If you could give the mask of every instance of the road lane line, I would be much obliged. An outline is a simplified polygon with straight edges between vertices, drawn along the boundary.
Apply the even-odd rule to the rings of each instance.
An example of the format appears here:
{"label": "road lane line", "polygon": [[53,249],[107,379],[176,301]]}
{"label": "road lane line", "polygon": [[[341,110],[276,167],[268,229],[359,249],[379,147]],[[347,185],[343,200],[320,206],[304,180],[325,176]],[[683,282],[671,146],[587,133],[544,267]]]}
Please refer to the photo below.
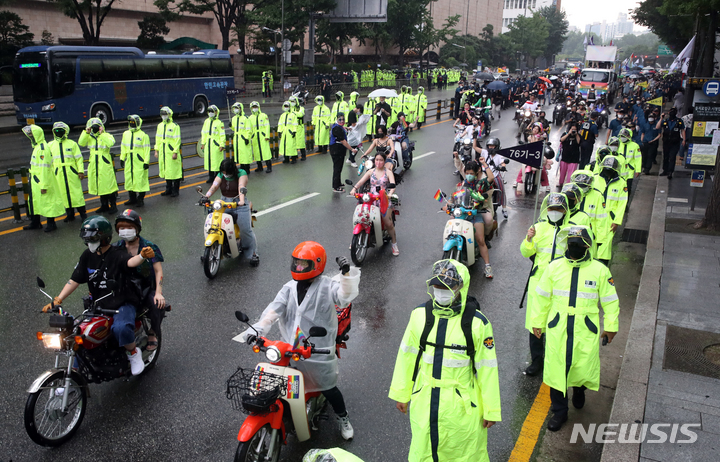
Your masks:
{"label": "road lane line", "polygon": [[314,192],[289,201],[269,208],[258,212],[254,215],[257,217],[270,213],[283,208],[294,204],[311,198],[316,196],[320,194],[319,192]]}
{"label": "road lane line", "polygon": [[509,458],[508,462],[529,462],[531,458],[539,436],[540,431],[548,414],[550,408],[551,402],[549,393],[551,389],[543,382],[521,429],[521,431]]}
{"label": "road lane line", "polygon": [[426,157],[432,155],[436,153],[435,151],[431,151],[429,152],[428,152],[419,156],[413,158],[413,161],[418,160],[424,157]]}

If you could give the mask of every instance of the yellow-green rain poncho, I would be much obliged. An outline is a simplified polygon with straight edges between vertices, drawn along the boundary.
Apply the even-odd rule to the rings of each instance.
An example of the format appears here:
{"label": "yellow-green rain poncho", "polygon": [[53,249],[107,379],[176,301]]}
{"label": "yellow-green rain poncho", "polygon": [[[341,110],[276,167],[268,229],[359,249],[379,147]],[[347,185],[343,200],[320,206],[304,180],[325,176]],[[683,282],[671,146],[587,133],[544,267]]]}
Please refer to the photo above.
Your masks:
{"label": "yellow-green rain poncho", "polygon": [[280,136],[279,147],[279,155],[286,157],[297,157],[297,151],[295,139],[297,135],[297,120],[295,115],[291,110],[291,103],[287,100],[283,105],[283,113],[279,116],[277,130]]}
{"label": "yellow-green rain poncho", "polygon": [[88,194],[101,196],[111,194],[118,191],[113,157],[109,150],[115,143],[114,136],[104,131],[104,126],[101,120],[97,118],[90,118],[86,124],[86,129],[90,128],[94,125],[100,125],[102,132],[96,135],[83,130],[78,141],[78,145],[89,148],[88,179]]}
{"label": "yellow-green rain poncho", "polygon": [[41,215],[47,217],[54,218],[62,215],[65,211],[60,190],[53,172],[53,162],[50,148],[45,139],[43,130],[36,125],[29,125],[23,128],[23,133],[30,139],[33,149],[30,162],[29,178],[31,185],[31,199],[28,211],[29,215]]}
{"label": "yellow-green rain poncho", "polygon": [[234,158],[235,162],[244,165],[248,165],[253,162],[252,153],[252,147],[250,143],[252,132],[249,119],[244,114],[244,107],[242,103],[237,102],[232,105],[233,112],[237,111],[231,121],[231,127],[233,131],[233,142]]}
{"label": "yellow-green rain poncho", "polygon": [[[409,413],[412,435],[408,459],[412,462],[430,462],[434,460],[460,462],[481,462],[489,460],[487,452],[487,429],[482,427],[483,419],[496,422],[501,420],[501,410],[497,362],[492,326],[480,310],[476,300],[468,295],[470,276],[466,267],[455,260],[441,260],[434,265],[444,265],[456,272],[460,283],[460,296],[447,308],[430,301],[435,321],[427,339],[426,347],[419,362],[419,371],[413,383],[413,373],[420,346],[420,338],[425,325],[426,309],[424,305],[413,309],[399,349],[389,393],[389,398],[402,403],[410,402]],[[467,342],[461,327],[462,312],[473,308],[472,335],[476,355],[470,360],[466,352]],[[458,348],[437,348],[432,345],[452,345]],[[478,372],[474,376],[471,360]],[[428,293],[432,290],[428,282]]]}
{"label": "yellow-green rain poncho", "polygon": [[313,110],[312,119],[312,124],[314,127],[314,141],[316,146],[325,146],[329,145],[329,139],[331,122],[330,117],[330,109],[324,104],[325,100],[323,96],[318,96],[314,99],[317,105]]}
{"label": "yellow-green rain poncho", "polygon": [[252,132],[252,148],[254,156],[254,160],[258,162],[270,160],[271,154],[269,139],[270,135],[270,128],[268,116],[261,111],[259,103],[254,100],[251,104],[251,114],[248,119],[249,119]]}
{"label": "yellow-green rain poncho", "polygon": [[[82,155],[79,146],[73,141],[67,138],[70,131],[69,126],[62,122],[56,122],[53,126],[53,131],[54,141],[50,143],[50,151],[52,155],[53,167],[56,180],[59,188],[63,206],[65,208],[81,207],[85,206],[85,202],[82,185],[79,175],[84,173],[84,164]],[[57,130],[62,130],[63,134],[60,138],[57,135]]]}
{"label": "yellow-green rain poncho", "polygon": [[183,174],[182,157],[180,152],[181,140],[181,131],[179,125],[173,122],[173,112],[168,106],[161,108],[161,115],[163,112],[168,115],[167,120],[161,121],[157,126],[154,150],[158,158],[159,166],[159,176],[166,180],[177,180],[182,178]]}
{"label": "yellow-green rain poncho", "polygon": [[124,162],[124,166],[125,182],[124,186],[127,191],[138,192],[146,192],[150,191],[148,171],[150,160],[150,140],[148,135],[141,129],[142,123],[142,119],[137,115],[131,115],[128,119],[132,118],[135,122],[135,128],[130,128],[123,133],[121,144],[120,160]]}
{"label": "yellow-green rain poncho", "polygon": [[217,106],[213,105],[208,108],[208,115],[213,113],[213,117],[208,116],[204,122],[201,132],[201,145],[204,146],[205,153],[204,162],[204,168],[209,171],[216,172],[220,171],[220,165],[225,156],[225,142],[226,138],[224,122],[219,117],[220,112]]}
{"label": "yellow-green rain poncho", "polygon": [[295,145],[296,149],[306,149],[306,141],[305,118],[305,109],[300,103],[297,97],[291,96],[289,100],[291,104],[291,112],[295,115],[297,122],[297,127],[295,139]]}

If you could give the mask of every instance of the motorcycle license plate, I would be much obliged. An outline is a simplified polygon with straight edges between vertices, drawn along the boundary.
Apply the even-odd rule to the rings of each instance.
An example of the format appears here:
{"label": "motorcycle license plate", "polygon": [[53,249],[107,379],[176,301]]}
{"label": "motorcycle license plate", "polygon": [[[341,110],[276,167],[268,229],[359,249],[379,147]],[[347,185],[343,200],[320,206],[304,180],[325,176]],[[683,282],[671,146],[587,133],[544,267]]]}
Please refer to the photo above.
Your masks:
{"label": "motorcycle license plate", "polygon": [[26,120],[26,124],[29,125],[34,125],[35,123],[35,119],[33,118],[27,118]]}

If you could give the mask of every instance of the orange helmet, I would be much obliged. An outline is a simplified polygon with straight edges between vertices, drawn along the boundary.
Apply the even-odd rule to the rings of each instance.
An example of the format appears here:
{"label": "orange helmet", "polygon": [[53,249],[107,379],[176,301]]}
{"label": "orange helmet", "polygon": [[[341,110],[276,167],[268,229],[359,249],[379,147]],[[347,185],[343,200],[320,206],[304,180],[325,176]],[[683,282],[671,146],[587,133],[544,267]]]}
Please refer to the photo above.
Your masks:
{"label": "orange helmet", "polygon": [[326,252],[324,248],[318,243],[313,241],[305,241],[296,246],[292,254],[292,258],[291,271],[293,279],[297,281],[304,280],[308,280],[317,277],[323,273],[327,259]]}

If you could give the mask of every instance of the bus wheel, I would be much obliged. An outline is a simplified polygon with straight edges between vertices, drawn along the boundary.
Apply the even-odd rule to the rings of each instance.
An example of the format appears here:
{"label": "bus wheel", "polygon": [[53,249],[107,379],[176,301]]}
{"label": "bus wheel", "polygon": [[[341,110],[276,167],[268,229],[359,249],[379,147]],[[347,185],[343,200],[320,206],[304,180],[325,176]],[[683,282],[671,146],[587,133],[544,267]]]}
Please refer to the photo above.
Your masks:
{"label": "bus wheel", "polygon": [[103,125],[106,125],[112,121],[112,117],[111,112],[109,107],[103,104],[99,104],[94,106],[92,112],[91,117],[98,118],[102,121]]}
{"label": "bus wheel", "polygon": [[194,106],[194,115],[197,116],[201,116],[205,115],[208,106],[208,102],[207,101],[204,97],[200,96],[195,99]]}

